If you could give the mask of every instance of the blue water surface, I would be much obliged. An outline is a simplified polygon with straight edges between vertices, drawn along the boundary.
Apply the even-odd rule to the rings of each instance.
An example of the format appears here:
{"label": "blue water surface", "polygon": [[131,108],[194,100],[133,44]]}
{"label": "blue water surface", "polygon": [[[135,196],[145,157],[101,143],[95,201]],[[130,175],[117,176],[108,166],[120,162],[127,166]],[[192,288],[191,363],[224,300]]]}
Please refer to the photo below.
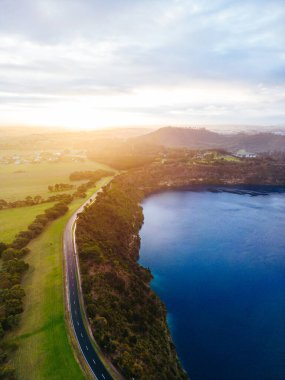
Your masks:
{"label": "blue water surface", "polygon": [[225,192],[220,193],[183,191],[177,191],[152,195],[143,202],[145,221],[140,234],[142,239],[140,258],[141,265],[150,268],[154,276],[152,287],[166,305],[168,312],[168,322],[181,362],[192,380],[285,380],[285,194],[274,193],[264,196],[239,195]]}

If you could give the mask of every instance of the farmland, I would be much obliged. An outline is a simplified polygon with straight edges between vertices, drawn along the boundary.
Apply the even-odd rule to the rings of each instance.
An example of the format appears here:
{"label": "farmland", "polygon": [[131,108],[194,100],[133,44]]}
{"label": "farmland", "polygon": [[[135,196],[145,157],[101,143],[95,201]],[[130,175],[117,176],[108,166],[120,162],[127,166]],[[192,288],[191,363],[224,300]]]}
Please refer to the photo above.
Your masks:
{"label": "farmland", "polygon": [[[78,171],[104,169],[107,167],[106,166],[87,160],[83,162],[43,162],[35,164],[31,163],[18,165],[14,164],[5,165],[3,164],[0,165],[0,181],[1,185],[0,194],[0,199],[4,199],[8,201],[13,201],[25,198],[27,196],[33,196],[40,195],[46,199],[50,194],[47,187],[56,183],[70,183],[69,176],[71,172]],[[68,191],[64,193],[71,193],[72,189]]]}
{"label": "farmland", "polygon": [[36,216],[43,213],[46,208],[51,207],[54,203],[46,203],[32,206],[11,209],[1,210],[0,213],[0,231],[1,241],[7,244],[11,243],[14,239],[17,233],[21,231],[26,229],[29,224],[33,221]]}
{"label": "farmland", "polygon": [[[18,327],[4,337],[11,343],[16,343],[18,348],[11,357],[12,364],[15,368],[17,379],[22,380],[50,379],[55,380],[64,378],[68,372],[68,379],[84,380],[84,376],[76,360],[68,339],[65,316],[63,272],[62,241],[63,230],[68,219],[75,210],[95,191],[105,184],[108,179],[103,179],[87,190],[85,199],[75,198],[69,206],[69,213],[49,224],[45,230],[27,246],[31,251],[24,259],[29,265],[29,269],[25,276],[22,284],[26,294],[24,301],[24,311],[21,316],[20,323]],[[88,170],[93,171],[100,169],[106,169],[106,166],[87,160],[80,162],[49,162],[13,164],[0,164],[0,178],[1,182],[0,199],[12,202],[39,195],[43,200],[54,194],[48,190],[48,186],[60,183],[75,185],[72,189],[60,192],[73,194],[77,186],[87,181],[70,181],[69,176],[74,171],[83,172]],[[19,232],[26,230],[38,214],[43,214],[45,210],[53,206],[54,202],[45,203],[30,206],[9,208],[0,210],[0,240],[7,244],[11,243]]]}
{"label": "farmland", "polygon": [[[55,221],[36,239],[29,245],[31,252],[25,260],[29,263],[30,267],[23,284],[26,294],[24,311],[19,328],[9,335],[10,340],[16,342],[19,346],[13,357],[13,363],[16,369],[16,373],[19,380],[35,380],[42,379],[57,380],[65,378],[68,372],[68,380],[83,380],[84,377],[79,366],[75,360],[71,347],[68,341],[64,311],[62,237],[64,227],[69,217],[85,200],[80,199],[72,202],[68,214]],[[97,187],[89,190],[87,197],[108,180],[104,179],[99,182]]]}

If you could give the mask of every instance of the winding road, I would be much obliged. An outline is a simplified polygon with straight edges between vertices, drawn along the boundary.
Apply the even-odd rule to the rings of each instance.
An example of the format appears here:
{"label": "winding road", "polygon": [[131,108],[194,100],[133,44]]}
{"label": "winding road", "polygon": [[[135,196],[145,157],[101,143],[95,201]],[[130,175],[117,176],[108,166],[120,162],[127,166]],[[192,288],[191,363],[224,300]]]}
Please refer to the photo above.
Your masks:
{"label": "winding road", "polygon": [[84,323],[84,317],[83,312],[80,306],[80,300],[82,299],[80,281],[78,261],[75,240],[75,235],[76,221],[78,214],[83,211],[85,205],[90,204],[90,201],[94,201],[96,197],[97,191],[75,212],[69,220],[65,228],[64,235],[64,254],[66,262],[65,268],[66,272],[66,280],[68,309],[70,314],[70,318],[73,326],[75,336],[77,340],[80,349],[95,379],[100,380],[113,380],[113,378],[108,371],[96,352],[92,343],[92,339]]}

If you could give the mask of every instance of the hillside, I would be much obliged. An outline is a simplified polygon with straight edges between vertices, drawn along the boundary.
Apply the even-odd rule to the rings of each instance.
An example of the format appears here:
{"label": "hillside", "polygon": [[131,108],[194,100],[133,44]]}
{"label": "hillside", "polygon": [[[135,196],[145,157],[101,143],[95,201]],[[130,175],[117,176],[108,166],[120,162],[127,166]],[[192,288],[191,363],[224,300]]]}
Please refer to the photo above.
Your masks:
{"label": "hillside", "polygon": [[7,127],[0,127],[0,132],[1,138],[0,145],[0,149],[2,153],[8,150],[17,150],[17,152],[25,150],[38,150],[69,149],[87,149],[95,147],[101,147],[106,144],[124,141],[130,138],[135,138],[151,131],[151,128],[119,128],[95,130],[66,130],[62,128],[57,129],[53,128],[42,128]]}
{"label": "hillside", "polygon": [[186,147],[192,149],[198,149],[221,148],[232,151],[236,151],[240,149],[255,153],[262,152],[280,151],[285,152],[285,136],[272,133],[268,133],[248,134],[244,133],[232,134],[224,134],[213,132],[203,128],[199,129],[187,128],[166,127],[136,138],[135,141],[147,144],[152,144],[175,148]]}

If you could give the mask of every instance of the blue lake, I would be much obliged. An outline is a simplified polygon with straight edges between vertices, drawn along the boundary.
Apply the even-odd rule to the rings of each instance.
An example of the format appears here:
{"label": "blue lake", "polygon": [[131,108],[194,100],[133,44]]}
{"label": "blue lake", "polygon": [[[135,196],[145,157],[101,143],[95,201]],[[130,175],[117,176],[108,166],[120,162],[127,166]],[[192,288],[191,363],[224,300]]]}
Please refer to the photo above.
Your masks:
{"label": "blue lake", "polygon": [[152,287],[166,305],[168,312],[168,322],[179,357],[191,380],[285,380],[285,193],[271,193],[266,196],[239,195],[226,192],[218,193],[206,192],[176,191],[152,195],[143,202],[145,221],[140,233],[141,237],[140,264],[150,268],[154,276]]}

